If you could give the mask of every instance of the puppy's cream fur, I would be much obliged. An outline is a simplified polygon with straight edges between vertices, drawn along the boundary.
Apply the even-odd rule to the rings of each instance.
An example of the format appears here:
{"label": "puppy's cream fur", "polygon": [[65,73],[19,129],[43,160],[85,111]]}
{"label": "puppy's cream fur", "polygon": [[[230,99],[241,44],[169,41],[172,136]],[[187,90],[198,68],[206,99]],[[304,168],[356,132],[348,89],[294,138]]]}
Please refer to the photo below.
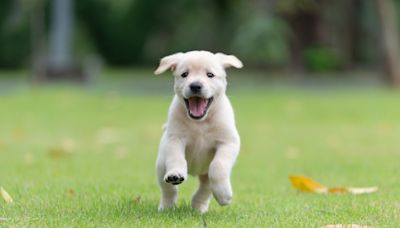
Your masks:
{"label": "puppy's cream fur", "polygon": [[[221,206],[230,204],[232,199],[232,190],[230,180],[231,171],[239,152],[240,146],[240,139],[235,124],[233,109],[225,93],[227,83],[225,68],[231,67],[242,68],[242,62],[234,56],[220,53],[215,54],[205,51],[192,51],[184,53],[177,53],[163,58],[154,74],[160,74],[171,68],[175,77],[174,91],[175,95],[169,109],[168,118],[161,141],[156,165],[158,180],[161,190],[160,210],[174,207],[177,199],[177,185],[186,180],[188,173],[199,178],[199,187],[192,197],[192,207],[202,213],[207,212],[212,194]],[[212,101],[205,115],[199,119],[194,119],[190,115],[184,100],[194,96],[190,88],[193,82],[202,84],[201,93],[195,95],[208,99],[212,97]],[[189,73],[186,78],[181,76],[185,72]],[[215,77],[209,77],[206,73],[212,73]]]}

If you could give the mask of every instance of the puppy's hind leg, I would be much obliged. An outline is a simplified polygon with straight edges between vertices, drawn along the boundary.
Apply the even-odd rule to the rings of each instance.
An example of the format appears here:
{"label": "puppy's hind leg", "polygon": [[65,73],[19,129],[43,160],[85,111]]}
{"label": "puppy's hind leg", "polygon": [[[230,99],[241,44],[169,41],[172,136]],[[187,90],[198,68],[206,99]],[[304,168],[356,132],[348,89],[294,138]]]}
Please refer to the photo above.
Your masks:
{"label": "puppy's hind leg", "polygon": [[178,187],[171,184],[165,182],[164,178],[165,172],[165,165],[161,164],[157,164],[157,177],[161,192],[161,195],[160,202],[158,210],[161,211],[165,209],[172,208],[175,206],[177,199]]}
{"label": "puppy's hind leg", "polygon": [[212,194],[211,191],[208,177],[208,173],[204,175],[200,175],[199,178],[199,187],[197,191],[193,194],[192,201],[192,208],[196,209],[197,210],[201,213],[203,213],[207,212]]}

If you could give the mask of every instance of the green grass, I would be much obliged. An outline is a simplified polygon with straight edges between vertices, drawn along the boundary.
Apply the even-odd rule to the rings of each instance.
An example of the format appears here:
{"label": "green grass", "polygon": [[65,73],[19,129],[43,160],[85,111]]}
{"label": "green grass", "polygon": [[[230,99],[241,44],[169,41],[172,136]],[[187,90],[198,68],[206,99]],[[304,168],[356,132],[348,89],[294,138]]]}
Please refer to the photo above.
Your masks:
{"label": "green grass", "polygon": [[[52,227],[69,226],[102,226],[115,227],[126,226],[149,227],[169,226],[190,227],[316,227],[329,224],[360,224],[381,227],[396,227],[400,222],[400,93],[380,89],[338,90],[331,89],[327,91],[270,87],[260,85],[255,89],[231,90],[229,94],[236,112],[238,128],[242,139],[242,149],[233,173],[234,200],[232,205],[222,208],[213,200],[208,213],[202,216],[190,209],[190,197],[197,185],[194,177],[181,185],[177,210],[160,213],[156,211],[160,192],[156,183],[154,166],[162,125],[165,120],[171,94],[139,95],[114,89],[110,92],[67,85],[53,86],[20,89],[0,96],[0,184],[14,197],[14,203],[8,205],[0,200],[0,217],[9,218],[7,222],[0,222],[0,226],[48,226]],[[321,195],[295,192],[288,180],[289,174],[300,174],[309,176],[329,186],[379,186],[379,192],[368,195]]]}

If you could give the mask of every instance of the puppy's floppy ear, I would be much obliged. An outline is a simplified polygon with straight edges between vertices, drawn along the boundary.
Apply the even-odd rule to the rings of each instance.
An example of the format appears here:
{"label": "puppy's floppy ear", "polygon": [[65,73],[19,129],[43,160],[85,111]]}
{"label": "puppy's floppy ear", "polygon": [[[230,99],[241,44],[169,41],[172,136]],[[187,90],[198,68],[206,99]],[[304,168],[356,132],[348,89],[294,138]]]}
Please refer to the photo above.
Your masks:
{"label": "puppy's floppy ear", "polygon": [[242,62],[235,56],[233,55],[228,55],[221,53],[215,53],[216,56],[222,64],[224,68],[233,67],[238,68],[242,68],[243,66]]}
{"label": "puppy's floppy ear", "polygon": [[162,73],[169,69],[174,70],[176,66],[181,59],[183,55],[183,53],[179,52],[165,57],[161,59],[160,63],[158,67],[153,73],[157,75]]}

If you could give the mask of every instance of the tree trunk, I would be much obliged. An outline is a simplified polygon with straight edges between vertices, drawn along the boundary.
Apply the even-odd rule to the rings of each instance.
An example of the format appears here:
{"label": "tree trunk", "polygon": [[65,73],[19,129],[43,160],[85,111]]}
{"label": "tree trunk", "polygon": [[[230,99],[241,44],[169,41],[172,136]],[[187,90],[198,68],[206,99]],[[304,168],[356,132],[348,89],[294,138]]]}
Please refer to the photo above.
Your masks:
{"label": "tree trunk", "polygon": [[376,0],[380,23],[383,39],[383,50],[385,58],[385,65],[389,80],[392,86],[400,87],[400,57],[399,50],[400,52],[399,41],[399,35],[397,27],[396,9],[395,4],[393,0]]}
{"label": "tree trunk", "polygon": [[86,79],[83,68],[73,59],[73,51],[74,15],[73,4],[74,0],[52,0],[52,7],[51,24],[49,42],[50,42],[48,64],[47,72],[46,72],[48,80],[64,79],[68,80],[85,81]]}
{"label": "tree trunk", "polygon": [[40,0],[35,2],[30,12],[31,34],[31,40],[32,52],[31,56],[32,60],[31,59],[32,69],[32,80],[35,82],[39,82],[44,80],[46,76],[46,53],[45,55],[46,50],[45,43],[46,45],[45,25],[44,8],[43,1]]}
{"label": "tree trunk", "polygon": [[319,15],[315,12],[306,12],[300,11],[296,13],[297,14],[284,16],[291,30],[289,42],[290,48],[290,65],[291,69],[297,72],[305,72],[304,52],[307,48],[311,47],[317,43],[317,35],[318,21]]}
{"label": "tree trunk", "polygon": [[349,69],[350,68],[354,67],[357,60],[358,43],[360,38],[359,34],[360,30],[359,31],[360,12],[362,0],[348,0],[338,3],[343,12],[342,20],[336,29],[336,41],[334,45],[338,51],[338,55],[341,60],[342,67]]}
{"label": "tree trunk", "polygon": [[50,67],[60,69],[67,68],[72,65],[72,60],[71,56],[72,52],[73,23],[72,8],[72,0],[54,0],[53,3],[51,23],[50,40],[50,57],[49,61]]}

